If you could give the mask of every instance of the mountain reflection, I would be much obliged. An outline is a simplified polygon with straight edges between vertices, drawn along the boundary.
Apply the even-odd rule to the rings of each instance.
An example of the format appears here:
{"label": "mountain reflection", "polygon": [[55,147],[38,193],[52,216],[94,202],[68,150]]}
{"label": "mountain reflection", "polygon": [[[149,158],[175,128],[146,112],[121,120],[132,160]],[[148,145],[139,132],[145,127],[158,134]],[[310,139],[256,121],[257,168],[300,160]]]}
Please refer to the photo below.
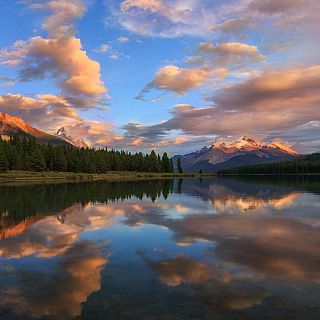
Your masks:
{"label": "mountain reflection", "polygon": [[[6,314],[7,319],[29,319],[45,317],[52,319],[86,319],[93,309],[97,319],[104,318],[107,306],[124,313],[128,302],[132,299],[132,307],[125,311],[128,318],[144,318],[136,306],[137,301],[148,300],[141,288],[141,283],[151,281],[159,313],[164,312],[159,294],[164,287],[173,300],[184,297],[186,305],[197,309],[199,318],[208,319],[224,316],[237,319],[268,314],[269,318],[287,318],[285,303],[289,301],[291,310],[298,317],[315,318],[320,312],[316,299],[320,291],[320,238],[319,195],[310,192],[310,188],[318,188],[315,183],[304,192],[305,180],[302,187],[295,183],[274,184],[267,181],[250,183],[232,179],[213,179],[164,180],[110,183],[103,182],[25,187],[1,187],[0,210],[1,214],[0,227],[0,314]],[[171,318],[178,319],[182,310],[177,307]],[[132,289],[132,293],[121,300],[118,296],[125,295]],[[118,319],[119,315],[110,313],[110,319]],[[200,302],[195,308],[194,300]]]}

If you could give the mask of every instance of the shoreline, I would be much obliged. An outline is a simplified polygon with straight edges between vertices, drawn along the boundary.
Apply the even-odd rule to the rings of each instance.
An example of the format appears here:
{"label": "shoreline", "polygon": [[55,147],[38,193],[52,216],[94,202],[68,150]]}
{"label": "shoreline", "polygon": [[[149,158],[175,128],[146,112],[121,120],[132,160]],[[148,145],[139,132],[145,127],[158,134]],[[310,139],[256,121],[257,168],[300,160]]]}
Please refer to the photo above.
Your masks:
{"label": "shoreline", "polygon": [[138,172],[128,172],[122,171],[116,172],[111,172],[103,174],[75,173],[69,172],[43,172],[21,171],[8,171],[4,173],[0,173],[0,185],[21,184],[51,183],[85,182],[96,181],[130,181],[152,179],[162,179],[185,178],[202,178],[215,176],[215,174],[205,173],[201,174],[197,173],[185,173],[181,174],[177,173],[160,173]]}
{"label": "shoreline", "polygon": [[320,176],[320,173],[304,173],[286,174],[275,174],[269,173],[251,174],[233,174],[229,173],[231,174],[216,174],[214,175],[218,177],[231,176]]}
{"label": "shoreline", "polygon": [[160,173],[115,171],[102,174],[76,173],[68,172],[43,172],[21,171],[8,171],[4,173],[0,173],[0,186],[6,185],[27,184],[65,183],[89,182],[92,181],[109,181],[113,182],[118,181],[131,181],[155,179],[191,178],[223,177],[286,177],[309,176],[320,176],[318,173],[302,174],[226,174],[204,173],[201,174],[197,173],[185,173],[181,174],[177,173]]}

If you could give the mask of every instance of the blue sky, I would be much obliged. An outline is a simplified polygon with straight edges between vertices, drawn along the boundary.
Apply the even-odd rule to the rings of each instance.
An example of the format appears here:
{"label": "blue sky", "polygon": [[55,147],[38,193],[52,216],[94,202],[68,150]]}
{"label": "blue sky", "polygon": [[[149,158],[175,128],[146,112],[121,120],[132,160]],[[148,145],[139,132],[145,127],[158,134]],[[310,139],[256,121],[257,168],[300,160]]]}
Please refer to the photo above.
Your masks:
{"label": "blue sky", "polygon": [[63,126],[73,135],[81,136],[93,146],[104,146],[144,151],[152,149],[174,153],[183,153],[209,144],[215,139],[233,139],[246,134],[259,140],[280,141],[304,152],[317,151],[320,146],[318,137],[320,116],[318,111],[320,99],[320,47],[317,40],[319,2],[315,0],[230,0],[226,1],[192,0],[126,0],[120,1],[104,0],[69,0],[15,1],[3,0],[0,15],[0,110],[23,118],[36,127],[51,133]]}

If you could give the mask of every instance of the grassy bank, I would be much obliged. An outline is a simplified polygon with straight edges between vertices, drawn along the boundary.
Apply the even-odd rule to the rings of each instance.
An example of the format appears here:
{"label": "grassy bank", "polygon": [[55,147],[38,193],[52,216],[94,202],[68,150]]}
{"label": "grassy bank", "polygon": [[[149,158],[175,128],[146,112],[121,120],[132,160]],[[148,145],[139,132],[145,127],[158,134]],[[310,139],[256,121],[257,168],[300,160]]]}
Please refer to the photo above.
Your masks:
{"label": "grassy bank", "polygon": [[219,177],[236,177],[240,176],[257,177],[261,176],[272,177],[274,176],[279,177],[288,177],[307,176],[320,176],[320,173],[257,173],[217,173],[216,175]]}
{"label": "grassy bank", "polygon": [[194,174],[190,173],[182,174],[165,173],[123,172],[111,172],[104,174],[91,174],[81,173],[59,172],[42,172],[20,171],[9,171],[4,173],[0,173],[0,184],[31,183],[57,183],[70,182],[93,181],[103,180],[110,181],[140,180],[147,179],[170,178],[181,177],[179,178],[188,177],[201,177],[212,176],[212,174]]}

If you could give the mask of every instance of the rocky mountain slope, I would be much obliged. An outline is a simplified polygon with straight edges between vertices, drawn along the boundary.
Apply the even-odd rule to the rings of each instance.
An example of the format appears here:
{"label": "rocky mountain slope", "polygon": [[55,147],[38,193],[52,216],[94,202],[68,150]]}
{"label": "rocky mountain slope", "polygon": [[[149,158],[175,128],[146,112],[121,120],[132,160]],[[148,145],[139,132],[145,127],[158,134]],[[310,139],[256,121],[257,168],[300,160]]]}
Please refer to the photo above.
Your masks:
{"label": "rocky mountain slope", "polygon": [[78,148],[87,148],[89,147],[83,139],[75,137],[73,137],[67,133],[66,129],[63,127],[62,127],[56,132],[55,136],[60,138],[64,140],[69,143]]}
{"label": "rocky mountain slope", "polygon": [[59,137],[54,136],[46,133],[33,127],[23,120],[21,118],[15,117],[5,113],[0,113],[0,135],[4,138],[17,134],[21,136],[21,137],[25,136],[30,137],[35,137],[39,143],[49,143],[55,145],[69,145],[71,144]]}
{"label": "rocky mountain slope", "polygon": [[174,164],[178,157],[181,158],[182,165],[185,172],[198,172],[200,169],[204,172],[214,172],[218,170],[235,167],[246,164],[264,163],[278,161],[292,158],[297,156],[298,153],[286,146],[276,143],[267,144],[265,143],[259,143],[248,137],[244,136],[239,139],[231,143],[221,142],[214,142],[209,148],[205,147],[198,151],[181,156],[178,156],[174,157]]}

